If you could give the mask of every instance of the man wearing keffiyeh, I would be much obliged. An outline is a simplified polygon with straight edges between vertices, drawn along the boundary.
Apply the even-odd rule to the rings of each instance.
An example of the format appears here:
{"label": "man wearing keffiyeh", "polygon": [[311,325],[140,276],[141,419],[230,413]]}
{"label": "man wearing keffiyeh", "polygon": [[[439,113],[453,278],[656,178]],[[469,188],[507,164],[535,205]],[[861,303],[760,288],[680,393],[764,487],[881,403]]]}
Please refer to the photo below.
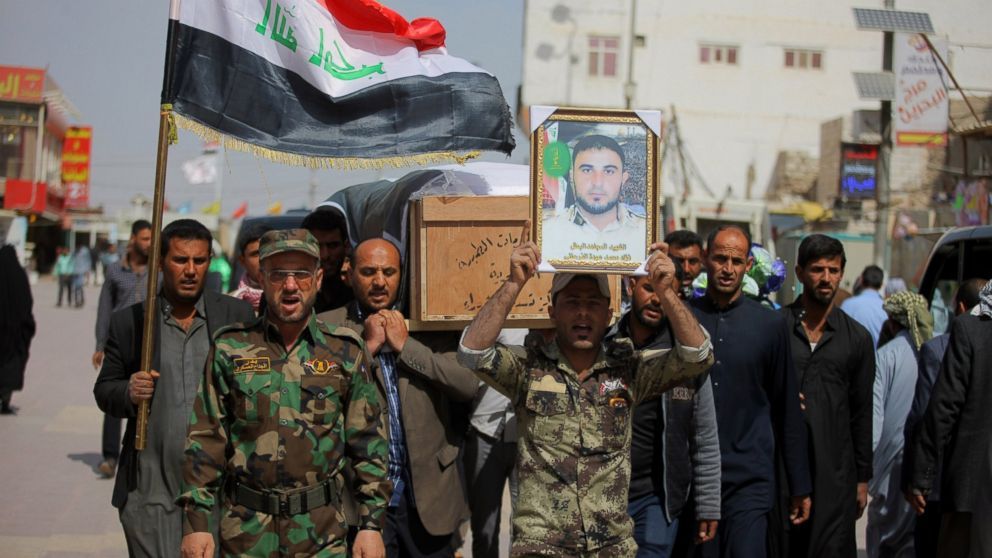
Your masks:
{"label": "man wearing keffiyeh", "polygon": [[917,293],[902,291],[887,298],[883,306],[888,318],[884,326],[893,337],[877,351],[874,390],[873,446],[874,454],[874,474],[868,488],[872,498],[868,511],[867,546],[870,557],[913,555],[915,516],[901,492],[901,475],[904,444],[904,426],[912,404],[918,373],[919,348],[932,337],[933,323],[926,299]]}

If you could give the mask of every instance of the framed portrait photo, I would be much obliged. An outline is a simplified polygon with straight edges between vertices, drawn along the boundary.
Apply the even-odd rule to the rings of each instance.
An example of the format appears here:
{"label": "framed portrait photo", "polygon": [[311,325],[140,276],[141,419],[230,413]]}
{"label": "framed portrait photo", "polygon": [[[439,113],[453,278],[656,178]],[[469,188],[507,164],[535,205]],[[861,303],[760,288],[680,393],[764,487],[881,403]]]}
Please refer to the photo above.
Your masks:
{"label": "framed portrait photo", "polygon": [[533,106],[531,110],[531,217],[535,241],[541,249],[541,271],[573,271],[615,273],[632,273],[648,258],[648,247],[658,236],[658,153],[661,119],[660,111],[627,111]]}

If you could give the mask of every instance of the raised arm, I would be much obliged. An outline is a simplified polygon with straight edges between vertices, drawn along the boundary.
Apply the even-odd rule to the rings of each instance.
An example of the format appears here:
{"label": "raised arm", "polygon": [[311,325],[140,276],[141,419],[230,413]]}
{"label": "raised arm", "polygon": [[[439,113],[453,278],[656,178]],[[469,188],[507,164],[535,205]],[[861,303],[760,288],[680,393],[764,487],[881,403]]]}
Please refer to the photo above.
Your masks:
{"label": "raised arm", "polygon": [[523,226],[520,244],[515,247],[511,255],[509,277],[483,307],[466,330],[462,343],[467,349],[482,350],[493,346],[497,339],[508,315],[513,307],[517,297],[527,282],[535,273],[540,260],[540,251],[537,245],[530,240],[530,221]]}
{"label": "raised arm", "polygon": [[[478,390],[478,380],[472,371],[460,365],[456,359],[457,346],[452,338],[437,334],[423,333],[412,335],[408,331],[403,315],[397,310],[380,310],[375,316],[381,317],[384,325],[385,342],[393,352],[397,354],[398,364],[408,373],[421,376],[439,387],[452,399],[462,402],[470,402]],[[365,331],[370,332],[368,326]]]}
{"label": "raised arm", "polygon": [[654,290],[658,295],[663,312],[667,316],[674,335],[679,344],[689,347],[701,347],[705,341],[705,335],[701,327],[693,314],[677,295],[672,286],[675,276],[675,269],[674,264],[668,255],[668,245],[662,242],[652,244],[650,248],[651,254],[645,266],[650,281]]}

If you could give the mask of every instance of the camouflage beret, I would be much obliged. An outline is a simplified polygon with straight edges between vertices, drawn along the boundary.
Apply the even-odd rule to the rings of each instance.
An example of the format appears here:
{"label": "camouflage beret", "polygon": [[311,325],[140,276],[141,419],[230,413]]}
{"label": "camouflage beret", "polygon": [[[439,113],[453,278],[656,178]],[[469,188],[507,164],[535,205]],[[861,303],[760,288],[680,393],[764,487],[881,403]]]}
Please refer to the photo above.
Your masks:
{"label": "camouflage beret", "polygon": [[304,253],[318,259],[320,258],[319,244],[313,235],[307,229],[286,229],[269,231],[262,236],[259,243],[259,260],[264,259],[275,254],[295,251]]}

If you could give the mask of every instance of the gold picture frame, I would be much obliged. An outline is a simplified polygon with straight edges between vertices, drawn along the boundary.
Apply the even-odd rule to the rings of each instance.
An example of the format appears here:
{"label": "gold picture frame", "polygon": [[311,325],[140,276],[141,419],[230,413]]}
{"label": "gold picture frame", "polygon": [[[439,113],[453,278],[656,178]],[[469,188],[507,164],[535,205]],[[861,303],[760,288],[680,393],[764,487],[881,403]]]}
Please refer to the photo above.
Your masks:
{"label": "gold picture frame", "polygon": [[658,160],[661,117],[660,111],[639,111],[531,106],[531,211],[532,235],[542,252],[541,271],[579,271],[589,273],[634,273],[647,258],[649,246],[658,238],[659,199],[658,190],[659,164]]}

